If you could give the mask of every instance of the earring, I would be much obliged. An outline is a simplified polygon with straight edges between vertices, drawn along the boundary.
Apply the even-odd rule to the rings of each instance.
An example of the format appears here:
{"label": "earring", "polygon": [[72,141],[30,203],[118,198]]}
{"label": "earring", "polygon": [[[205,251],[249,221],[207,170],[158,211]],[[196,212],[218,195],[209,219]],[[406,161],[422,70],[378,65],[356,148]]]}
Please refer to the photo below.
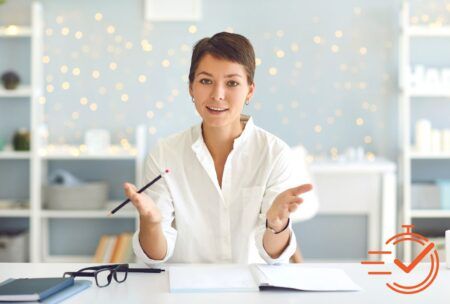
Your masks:
{"label": "earring", "polygon": [[250,102],[248,98],[245,102],[245,105],[249,105],[249,101]]}
{"label": "earring", "polygon": [[195,103],[195,101],[194,97],[191,97],[193,103]]}

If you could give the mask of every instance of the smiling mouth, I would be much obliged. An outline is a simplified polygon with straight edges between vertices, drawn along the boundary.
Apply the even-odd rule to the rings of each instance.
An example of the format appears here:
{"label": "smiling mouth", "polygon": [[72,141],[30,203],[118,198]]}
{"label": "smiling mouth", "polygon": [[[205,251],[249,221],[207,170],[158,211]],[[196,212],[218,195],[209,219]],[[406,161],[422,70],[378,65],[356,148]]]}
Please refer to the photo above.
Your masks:
{"label": "smiling mouth", "polygon": [[220,113],[220,112],[224,112],[228,110],[228,108],[217,107],[207,106],[205,107],[210,111]]}

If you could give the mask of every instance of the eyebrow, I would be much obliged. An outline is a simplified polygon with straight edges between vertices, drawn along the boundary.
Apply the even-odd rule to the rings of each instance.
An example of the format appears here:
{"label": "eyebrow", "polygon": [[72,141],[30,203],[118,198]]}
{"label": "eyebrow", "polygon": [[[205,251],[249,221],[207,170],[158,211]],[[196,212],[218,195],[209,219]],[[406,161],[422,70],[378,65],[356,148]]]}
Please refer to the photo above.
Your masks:
{"label": "eyebrow", "polygon": [[[234,76],[241,77],[242,79],[242,75],[235,73],[233,74],[229,74],[224,76],[227,78],[234,77]],[[207,72],[203,71],[201,73],[200,71],[197,75],[197,76],[202,74],[206,75],[210,77],[213,77],[213,75]]]}

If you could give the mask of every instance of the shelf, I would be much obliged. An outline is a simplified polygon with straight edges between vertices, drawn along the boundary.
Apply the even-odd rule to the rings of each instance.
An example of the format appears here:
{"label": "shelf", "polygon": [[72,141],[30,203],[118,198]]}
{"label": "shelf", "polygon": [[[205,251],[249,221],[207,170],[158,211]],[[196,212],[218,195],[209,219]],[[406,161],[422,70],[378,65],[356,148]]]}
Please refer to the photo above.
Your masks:
{"label": "shelf", "polygon": [[[45,263],[82,263],[84,264],[89,263],[93,263],[94,255],[91,256],[87,255],[48,255],[43,259]],[[78,267],[75,264],[73,271],[78,270],[79,268],[86,267],[86,265],[81,265]],[[133,257],[132,261],[135,261],[132,263],[138,263],[137,258]],[[95,263],[96,266],[99,263]]]}
{"label": "shelf", "polygon": [[338,173],[336,174],[345,173],[365,173],[394,172],[396,169],[396,165],[390,161],[380,158],[370,161],[367,160],[363,161],[348,161],[344,162],[334,161],[315,161],[310,164],[309,168],[312,173]]}
{"label": "shelf", "polygon": [[102,155],[79,155],[57,154],[53,154],[51,155],[42,155],[40,156],[44,159],[51,160],[69,160],[73,159],[84,160],[112,160],[116,159],[133,160],[137,157],[134,155],[106,155],[108,154]]}
{"label": "shelf", "polygon": [[411,159],[450,159],[450,153],[425,153],[411,152],[409,155]]}
{"label": "shelf", "polygon": [[23,151],[25,152],[19,151],[0,151],[0,159],[30,159],[31,157],[31,153],[28,151]]}
{"label": "shelf", "polygon": [[43,159],[54,160],[58,160],[65,159],[69,160],[71,159],[98,160],[107,160],[124,159],[135,160],[138,156],[137,149],[133,147],[126,149],[122,148],[118,146],[110,146],[109,152],[96,154],[90,154],[86,152],[86,148],[82,146],[50,146],[46,148],[41,150],[40,155]]}
{"label": "shelf", "polygon": [[434,89],[426,89],[414,88],[410,88],[409,91],[409,95],[412,97],[434,97],[436,98],[441,97],[446,98],[450,98],[450,88]]}
{"label": "shelf", "polygon": [[424,209],[422,210],[411,210],[411,217],[416,218],[450,218],[450,210],[432,209]]}
{"label": "shelf", "polygon": [[137,212],[131,204],[131,203],[125,206],[119,211],[113,215],[109,217],[109,212],[119,205],[122,201],[109,201],[104,210],[54,210],[42,209],[41,214],[42,218],[82,218],[99,219],[106,218],[110,219],[119,218],[136,218]]}
{"label": "shelf", "polygon": [[112,216],[108,216],[109,210],[47,210],[43,209],[40,215],[44,218],[68,218],[99,219],[106,218],[110,219],[121,218],[136,218],[136,212],[132,211],[122,211],[122,210],[118,212]]}
{"label": "shelf", "polygon": [[347,210],[349,209],[343,210],[338,208],[332,209],[328,209],[327,207],[327,210],[319,210],[317,214],[317,215],[334,216],[344,216],[348,215],[357,216],[365,216],[369,215],[369,211],[363,210]]}
{"label": "shelf", "polygon": [[18,89],[11,90],[7,90],[3,88],[0,88],[0,98],[8,98],[27,97],[31,97],[32,93],[31,87],[28,85],[22,85],[17,88]]}
{"label": "shelf", "polygon": [[[50,255],[44,258],[44,262],[49,263],[92,263],[93,261],[93,256],[72,255]],[[72,270],[74,271],[78,270],[76,268]]]}
{"label": "shelf", "polygon": [[410,36],[415,37],[450,37],[450,26],[437,27],[421,26],[409,26],[405,29],[405,33]]}
{"label": "shelf", "polygon": [[0,218],[5,217],[29,217],[30,215],[31,214],[29,209],[0,209]]}
{"label": "shelf", "polygon": [[0,27],[0,37],[3,38],[7,38],[26,37],[31,37],[32,35],[32,31],[30,27],[26,26],[20,26],[10,25],[8,26],[4,26]]}

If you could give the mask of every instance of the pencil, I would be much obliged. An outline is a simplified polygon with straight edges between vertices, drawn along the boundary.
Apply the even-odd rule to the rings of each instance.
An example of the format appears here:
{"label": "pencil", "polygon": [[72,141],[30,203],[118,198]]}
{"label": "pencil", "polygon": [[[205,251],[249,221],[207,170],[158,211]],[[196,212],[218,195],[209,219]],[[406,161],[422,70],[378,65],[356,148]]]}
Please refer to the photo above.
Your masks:
{"label": "pencil", "polygon": [[[161,174],[154,179],[139,190],[138,189],[138,193],[142,193],[144,191],[160,179],[161,179],[163,175],[170,172],[170,169],[166,169],[163,174]],[[128,203],[130,202],[130,200],[129,198],[127,199],[115,208],[108,214],[108,216],[112,215],[122,208],[123,207]]]}

